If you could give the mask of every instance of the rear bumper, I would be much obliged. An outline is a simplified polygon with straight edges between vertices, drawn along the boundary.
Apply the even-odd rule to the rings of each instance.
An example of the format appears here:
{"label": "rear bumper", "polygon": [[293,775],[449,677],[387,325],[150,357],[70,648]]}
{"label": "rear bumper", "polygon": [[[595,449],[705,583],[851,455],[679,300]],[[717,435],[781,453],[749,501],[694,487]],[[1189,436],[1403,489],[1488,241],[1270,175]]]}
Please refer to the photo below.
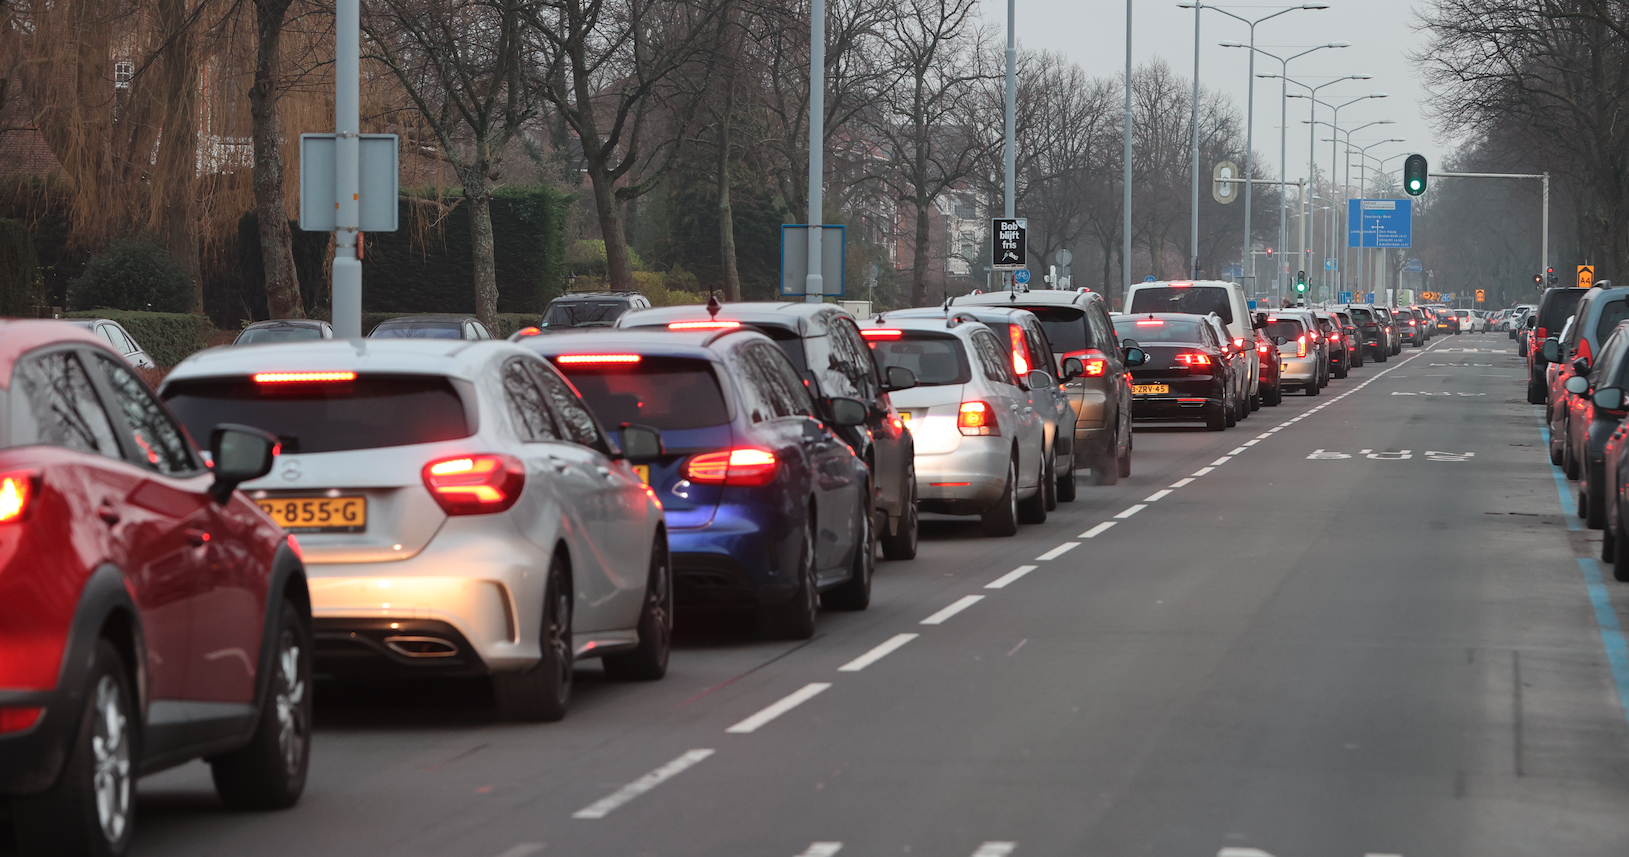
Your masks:
{"label": "rear bumper", "polygon": [[1224,406],[1224,400],[1219,394],[1206,397],[1178,396],[1154,396],[1138,397],[1134,402],[1133,417],[1138,420],[1156,420],[1201,421],[1205,419],[1205,412],[1207,408]]}
{"label": "rear bumper", "polygon": [[0,735],[0,797],[24,796],[43,792],[54,784],[65,760],[85,704],[83,698],[58,691],[16,691],[0,691],[0,706],[44,709],[38,721],[28,729]]}
{"label": "rear bumper", "polygon": [[1313,383],[1318,376],[1318,366],[1319,358],[1310,355],[1306,357],[1280,357],[1280,374],[1282,381],[1285,385],[1294,386],[1304,385]]}
{"label": "rear bumper", "polygon": [[1012,448],[1011,439],[999,436],[972,436],[963,438],[954,451],[941,454],[918,453],[915,457],[920,505],[924,511],[952,514],[978,514],[998,500],[1004,492]]}
{"label": "rear bumper", "polygon": [[[675,604],[688,607],[715,606],[743,607],[784,602],[796,589],[795,565],[797,558],[786,552],[797,550],[797,545],[781,545],[773,536],[772,509],[721,504],[708,526],[693,528],[675,528],[668,532],[674,575]],[[785,529],[789,533],[794,531],[789,524]]]}

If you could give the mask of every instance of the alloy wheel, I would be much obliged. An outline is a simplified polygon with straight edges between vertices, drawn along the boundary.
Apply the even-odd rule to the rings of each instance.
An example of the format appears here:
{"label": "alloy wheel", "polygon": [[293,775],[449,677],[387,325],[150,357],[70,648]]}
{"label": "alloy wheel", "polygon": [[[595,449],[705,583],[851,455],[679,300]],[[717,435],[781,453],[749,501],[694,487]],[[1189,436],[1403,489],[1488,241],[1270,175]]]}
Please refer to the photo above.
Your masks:
{"label": "alloy wheel", "polygon": [[93,788],[99,825],[108,843],[122,840],[129,821],[132,783],[129,724],[121,688],[112,676],[103,675],[96,686],[91,739],[93,758]]}

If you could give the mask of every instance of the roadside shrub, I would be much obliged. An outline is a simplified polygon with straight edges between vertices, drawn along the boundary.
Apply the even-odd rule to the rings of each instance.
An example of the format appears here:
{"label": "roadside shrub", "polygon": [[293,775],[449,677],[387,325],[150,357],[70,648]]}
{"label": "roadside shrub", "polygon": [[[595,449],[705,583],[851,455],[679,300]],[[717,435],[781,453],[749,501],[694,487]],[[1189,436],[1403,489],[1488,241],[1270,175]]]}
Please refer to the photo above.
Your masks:
{"label": "roadside shrub", "polygon": [[0,316],[33,315],[42,298],[42,282],[37,257],[27,228],[21,221],[13,219],[0,219]]}
{"label": "roadside shrub", "polygon": [[[567,249],[565,259],[568,272],[582,276],[605,277],[608,268],[607,253],[605,242],[599,239],[577,240]],[[638,253],[630,247],[629,251],[632,268],[635,272],[644,270],[644,264]]]}
{"label": "roadside shrub", "polygon": [[98,309],[69,312],[64,315],[75,318],[106,318],[119,322],[160,367],[172,367],[191,354],[209,347],[218,332],[206,316],[188,313],[168,313]]}
{"label": "roadside shrub", "polygon": [[126,239],[113,242],[106,252],[94,257],[87,263],[84,273],[68,282],[69,309],[86,310],[102,308],[157,313],[186,313],[192,309],[194,297],[193,286],[182,269],[161,247],[146,239]]}

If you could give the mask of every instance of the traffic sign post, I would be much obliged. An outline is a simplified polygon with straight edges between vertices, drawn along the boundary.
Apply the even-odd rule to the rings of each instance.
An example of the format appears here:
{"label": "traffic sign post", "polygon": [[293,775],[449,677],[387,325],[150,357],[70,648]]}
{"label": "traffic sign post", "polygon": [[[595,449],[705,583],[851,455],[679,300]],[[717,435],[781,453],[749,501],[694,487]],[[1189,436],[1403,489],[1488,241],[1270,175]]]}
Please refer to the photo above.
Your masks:
{"label": "traffic sign post", "polygon": [[1019,285],[1028,285],[1031,279],[1031,272],[1026,268],[1020,268],[1014,272],[1013,278],[1015,283]]}
{"label": "traffic sign post", "polygon": [[1026,267],[1027,251],[1027,218],[997,218],[992,220],[992,247],[993,251],[991,269],[998,271],[1016,271]]}
{"label": "traffic sign post", "polygon": [[[784,297],[802,296],[808,299],[809,257],[811,227],[803,224],[782,224],[781,293]],[[819,268],[823,292],[812,297],[841,296],[845,295],[846,256],[845,227],[841,225],[825,225],[820,228],[821,239],[817,245],[820,249]]]}

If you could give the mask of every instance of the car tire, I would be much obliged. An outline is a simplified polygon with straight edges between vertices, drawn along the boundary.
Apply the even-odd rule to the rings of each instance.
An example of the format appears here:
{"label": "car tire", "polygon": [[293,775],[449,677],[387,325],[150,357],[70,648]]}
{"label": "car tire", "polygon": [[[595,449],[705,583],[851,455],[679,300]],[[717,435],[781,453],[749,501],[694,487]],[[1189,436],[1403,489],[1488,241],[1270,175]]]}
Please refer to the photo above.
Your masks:
{"label": "car tire", "polygon": [[760,613],[760,627],[765,635],[775,639],[806,640],[814,636],[818,619],[819,602],[816,559],[817,531],[815,513],[812,507],[805,520],[804,530],[800,540],[800,554],[797,589],[786,603],[764,607]]}
{"label": "car tire", "polygon": [[1010,459],[1004,490],[1000,498],[982,513],[981,520],[982,531],[986,536],[1005,537],[1016,535],[1018,529],[1018,507],[1016,499],[1016,462]]}
{"label": "car tire", "polygon": [[[1612,574],[1615,581],[1622,582],[1629,582],[1629,549],[1616,550],[1612,562]],[[1621,517],[1614,536],[1614,542],[1624,539],[1623,524]]]}
{"label": "car tire", "polygon": [[892,561],[913,559],[917,556],[919,533],[919,515],[917,507],[916,481],[913,467],[907,475],[909,495],[903,506],[893,535],[883,535],[880,539],[884,558]]}
{"label": "car tire", "polygon": [[1311,383],[1306,386],[1304,392],[1306,396],[1318,396],[1321,388],[1315,383]]}
{"label": "car tire", "polygon": [[1384,363],[1389,362],[1389,349],[1381,348],[1378,353],[1378,362]]}
{"label": "car tire", "polygon": [[[862,611],[868,608],[871,596],[876,546],[874,527],[874,516],[867,511],[860,516],[859,524],[863,529],[862,538],[855,548],[851,563],[851,572],[849,580],[821,594],[821,606],[827,609],[842,611]],[[866,496],[870,496],[869,485]]]}
{"label": "car tire", "polygon": [[1263,405],[1263,400],[1264,394],[1260,390],[1258,384],[1258,392],[1250,397],[1250,408],[1252,412],[1260,410]]}
{"label": "car tire", "polygon": [[1115,462],[1116,475],[1120,478],[1126,478],[1130,477],[1132,470],[1132,463],[1131,450],[1128,444],[1128,449],[1124,455],[1118,457]]}
{"label": "car tire", "polygon": [[1065,476],[1059,477],[1056,481],[1056,495],[1059,502],[1072,502],[1077,499],[1078,491],[1077,472],[1072,469]]}
{"label": "car tire", "polygon": [[1549,458],[1551,464],[1560,467],[1563,463],[1563,450],[1552,441],[1548,446]]}
{"label": "car tire", "polygon": [[1563,459],[1562,468],[1566,477],[1570,481],[1579,481],[1581,474],[1580,464],[1569,445],[1564,438],[1562,442],[1563,452]]}
{"label": "car tire", "polygon": [[1227,419],[1224,405],[1219,404],[1212,406],[1207,406],[1205,418],[1207,431],[1223,431],[1227,426]]}
{"label": "car tire", "polygon": [[1277,407],[1282,404],[1283,396],[1282,382],[1280,381],[1275,383],[1273,387],[1264,398],[1264,405]]}
{"label": "car tire", "polygon": [[543,609],[539,629],[541,658],[527,670],[498,673],[493,676],[494,695],[500,719],[515,722],[554,722],[564,718],[568,707],[573,683],[572,611],[574,590],[570,581],[569,564],[559,553],[551,561],[545,587]]}
{"label": "car tire", "polygon": [[658,532],[653,542],[647,585],[637,627],[639,645],[635,650],[603,656],[602,664],[608,678],[623,681],[655,681],[665,676],[670,658],[674,620],[674,594],[670,553],[665,533]]}
{"label": "car tire", "polygon": [[1042,462],[1035,494],[1018,502],[1018,519],[1021,524],[1040,524],[1046,522],[1048,515],[1048,507],[1046,503],[1046,486],[1052,481],[1048,474],[1052,471],[1049,462],[1051,456],[1045,456]]}
{"label": "car tire", "polygon": [[116,857],[126,852],[132,839],[135,815],[135,778],[138,761],[137,728],[139,721],[127,665],[111,641],[97,641],[89,674],[84,712],[56,783],[43,794],[13,799],[11,811],[14,832],[22,854],[74,855],[78,857]]}
{"label": "car tire", "polygon": [[276,615],[276,651],[256,731],[247,746],[210,760],[212,777],[218,796],[231,809],[282,809],[294,805],[301,795],[307,776],[313,716],[312,637],[305,611],[284,598]]}
{"label": "car tire", "polygon": [[1057,488],[1057,478],[1053,475],[1056,471],[1056,459],[1055,454],[1047,456],[1048,460],[1043,465],[1043,476],[1041,482],[1042,490],[1045,500],[1045,509],[1049,512],[1056,510],[1058,505]]}
{"label": "car tire", "polygon": [[1600,559],[1604,562],[1614,562],[1616,551],[1616,538],[1615,533],[1616,527],[1609,524],[1603,527],[1603,531],[1602,544],[1600,554]]}
{"label": "car tire", "polygon": [[1348,368],[1346,364],[1346,360],[1343,359],[1335,364],[1335,370],[1334,377],[1337,379],[1345,379],[1348,375]]}
{"label": "car tire", "polygon": [[1233,427],[1237,425],[1238,421],[1238,417],[1237,406],[1230,404],[1225,404],[1223,409],[1224,415],[1225,427]]}
{"label": "car tire", "polygon": [[1594,530],[1604,530],[1606,521],[1606,503],[1604,495],[1604,488],[1601,484],[1602,480],[1593,478],[1592,481],[1581,488],[1580,493],[1585,502],[1585,513],[1584,517],[1587,528]]}
{"label": "car tire", "polygon": [[1545,385],[1542,381],[1536,381],[1530,377],[1527,386],[1526,399],[1529,404],[1545,404],[1547,399],[1547,389]]}

